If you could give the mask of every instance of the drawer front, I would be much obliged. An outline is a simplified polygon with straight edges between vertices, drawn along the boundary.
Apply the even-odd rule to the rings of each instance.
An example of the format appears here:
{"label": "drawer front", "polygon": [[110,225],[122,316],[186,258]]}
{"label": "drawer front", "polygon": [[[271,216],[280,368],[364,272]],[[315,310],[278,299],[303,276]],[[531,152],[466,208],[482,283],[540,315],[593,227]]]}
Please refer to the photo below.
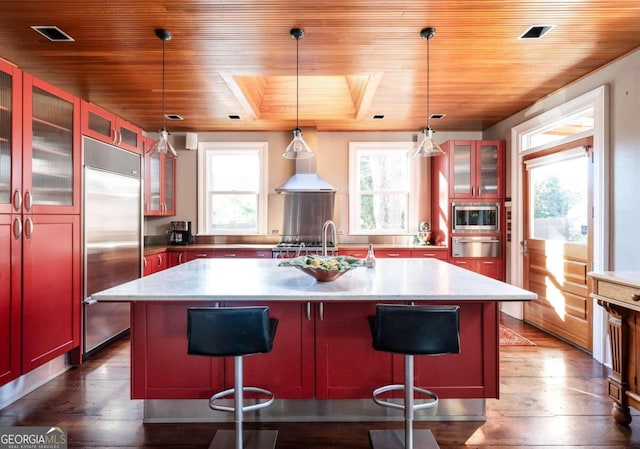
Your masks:
{"label": "drawer front", "polygon": [[600,296],[609,298],[636,306],[640,306],[640,288],[636,288],[624,285],[603,281],[597,281],[595,288],[595,293]]}

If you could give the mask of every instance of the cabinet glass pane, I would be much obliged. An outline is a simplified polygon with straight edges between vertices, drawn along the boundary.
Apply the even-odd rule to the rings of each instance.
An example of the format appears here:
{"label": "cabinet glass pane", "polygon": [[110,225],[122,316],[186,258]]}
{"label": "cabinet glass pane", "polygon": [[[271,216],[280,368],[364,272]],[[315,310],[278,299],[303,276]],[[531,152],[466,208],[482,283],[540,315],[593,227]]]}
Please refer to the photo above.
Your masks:
{"label": "cabinet glass pane", "polygon": [[480,194],[496,194],[498,191],[498,149],[497,145],[482,145],[480,151],[480,186],[479,184]]}
{"label": "cabinet glass pane", "polygon": [[160,155],[155,154],[150,157],[150,171],[149,175],[150,183],[150,209],[153,211],[159,211],[160,209]]}
{"label": "cabinet glass pane", "polygon": [[454,159],[453,163],[454,177],[454,194],[464,194],[471,193],[471,146],[467,144],[463,145],[454,145]]}
{"label": "cabinet glass pane", "polygon": [[138,135],[136,132],[129,129],[125,127],[120,127],[120,133],[121,143],[125,144],[129,146],[136,147],[138,146]]}
{"label": "cabinet glass pane", "polygon": [[0,203],[6,204],[10,202],[11,176],[11,145],[12,137],[11,133],[12,129],[12,77],[7,73],[0,71]]}
{"label": "cabinet glass pane", "polygon": [[175,162],[174,158],[170,157],[165,157],[164,164],[165,164],[164,171],[164,189],[165,201],[166,209],[170,211],[174,210],[174,205],[173,190],[174,181],[173,177],[174,173],[174,166]]}
{"label": "cabinet glass pane", "polygon": [[111,120],[92,112],[88,112],[88,128],[93,131],[105,136],[111,139]]}
{"label": "cabinet glass pane", "polygon": [[72,205],[73,193],[73,104],[46,92],[34,86],[33,94],[32,145],[32,189],[33,203],[43,205]]}

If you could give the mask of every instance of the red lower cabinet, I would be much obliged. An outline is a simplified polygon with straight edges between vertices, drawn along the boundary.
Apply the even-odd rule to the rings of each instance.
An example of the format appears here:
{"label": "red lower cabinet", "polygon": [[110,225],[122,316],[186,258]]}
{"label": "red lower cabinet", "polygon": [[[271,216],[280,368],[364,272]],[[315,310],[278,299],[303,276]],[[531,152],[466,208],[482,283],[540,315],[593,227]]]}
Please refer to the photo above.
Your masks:
{"label": "red lower cabinet", "polygon": [[376,351],[372,348],[368,317],[375,314],[376,303],[350,303],[326,303],[316,305],[316,399],[353,399],[370,398],[373,389],[392,382],[392,354]]}
{"label": "red lower cabinet", "polygon": [[18,232],[17,224],[20,216],[7,215],[0,215],[0,386],[20,376],[21,320],[21,271],[20,264],[21,256],[20,239],[14,237],[14,232]]}
{"label": "red lower cabinet", "polygon": [[23,215],[22,254],[22,371],[27,372],[79,346],[80,341],[81,297],[81,258],[80,219],[79,215]]}
{"label": "red lower cabinet", "polygon": [[[460,353],[438,356],[414,356],[415,385],[434,391],[440,398],[498,398],[498,348],[497,344],[498,312],[497,303],[466,303],[460,309]],[[394,354],[394,383],[404,383],[403,356]]]}
{"label": "red lower cabinet", "polygon": [[191,355],[187,355],[187,308],[213,306],[208,303],[172,304],[139,302],[133,304],[131,340],[132,362],[131,384],[132,388],[132,399],[184,399],[209,398],[214,392],[223,390],[223,359]]}
{"label": "red lower cabinet", "polygon": [[[314,324],[311,309],[307,309],[306,304],[294,303],[279,303],[275,302],[252,304],[244,303],[225,303],[226,306],[232,306],[265,305],[269,306],[270,316],[278,319],[278,325],[274,341],[273,349],[270,353],[258,354],[244,358],[244,381],[245,385],[257,386],[275,392],[278,399],[298,399],[314,397]],[[232,388],[234,380],[234,360],[228,357],[225,361],[225,388]]]}

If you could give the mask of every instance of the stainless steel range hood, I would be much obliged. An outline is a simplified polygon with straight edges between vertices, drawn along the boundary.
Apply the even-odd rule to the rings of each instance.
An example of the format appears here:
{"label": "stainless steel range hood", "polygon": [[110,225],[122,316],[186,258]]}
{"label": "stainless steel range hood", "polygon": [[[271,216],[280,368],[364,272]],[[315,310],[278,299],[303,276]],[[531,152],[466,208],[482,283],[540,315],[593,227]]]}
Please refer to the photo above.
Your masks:
{"label": "stainless steel range hood", "polygon": [[336,192],[336,189],[326,180],[317,174],[316,163],[316,158],[314,157],[309,159],[295,160],[295,173],[282,184],[275,188],[275,192],[279,193],[300,192]]}

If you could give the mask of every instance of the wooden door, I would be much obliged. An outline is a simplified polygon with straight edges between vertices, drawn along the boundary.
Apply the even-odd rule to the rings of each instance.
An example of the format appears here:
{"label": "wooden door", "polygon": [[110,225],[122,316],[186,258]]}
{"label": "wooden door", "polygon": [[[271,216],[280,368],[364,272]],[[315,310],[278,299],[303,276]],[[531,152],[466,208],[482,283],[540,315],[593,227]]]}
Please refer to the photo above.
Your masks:
{"label": "wooden door", "polygon": [[593,301],[589,296],[587,273],[592,265],[592,216],[591,212],[592,194],[591,170],[592,162],[590,155],[592,139],[588,138],[553,148],[526,159],[523,176],[525,189],[524,214],[524,287],[538,294],[538,300],[524,303],[524,320],[588,351],[592,351],[592,321]]}

